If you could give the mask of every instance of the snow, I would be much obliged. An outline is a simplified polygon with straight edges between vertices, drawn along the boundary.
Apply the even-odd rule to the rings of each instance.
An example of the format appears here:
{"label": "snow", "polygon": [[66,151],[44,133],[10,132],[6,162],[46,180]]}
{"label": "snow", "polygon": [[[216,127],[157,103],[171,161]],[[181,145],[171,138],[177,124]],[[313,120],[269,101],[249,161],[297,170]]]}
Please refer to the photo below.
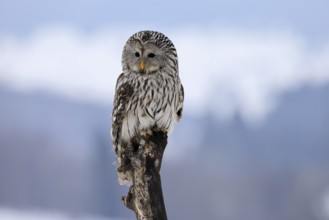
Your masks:
{"label": "snow", "polygon": [[[72,215],[60,213],[52,212],[48,212],[37,210],[32,210],[34,211],[28,210],[23,210],[4,208],[0,208],[0,220],[105,220],[105,218],[97,217],[86,216]],[[106,218],[106,220],[118,220],[120,219],[110,218],[112,219]]]}
{"label": "snow", "polygon": [[[247,123],[257,123],[263,120],[275,107],[280,94],[307,84],[315,85],[329,81],[329,42],[325,42],[321,47],[313,48],[311,43],[306,41],[304,37],[292,31],[282,30],[251,30],[218,28],[202,30],[196,28],[173,30],[167,34],[175,44],[178,52],[180,64],[180,75],[185,88],[185,113],[198,114],[211,113],[220,119],[228,120],[238,113]],[[20,90],[30,90],[43,89],[77,99],[107,103],[112,103],[116,80],[121,71],[121,54],[123,46],[130,35],[128,30],[109,28],[100,29],[88,34],[80,32],[76,28],[61,26],[36,29],[28,38],[20,38],[13,35],[5,35],[0,38],[0,83],[5,84]]]}

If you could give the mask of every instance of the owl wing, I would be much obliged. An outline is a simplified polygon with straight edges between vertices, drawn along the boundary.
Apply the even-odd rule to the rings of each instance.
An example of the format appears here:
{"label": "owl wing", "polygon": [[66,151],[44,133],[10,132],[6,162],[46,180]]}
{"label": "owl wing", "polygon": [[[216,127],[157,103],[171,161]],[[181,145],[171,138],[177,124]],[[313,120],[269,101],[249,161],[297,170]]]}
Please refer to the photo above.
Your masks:
{"label": "owl wing", "polygon": [[112,115],[112,140],[114,149],[117,154],[118,146],[120,144],[122,125],[125,116],[127,111],[128,104],[130,99],[133,94],[134,90],[133,86],[128,82],[126,82],[122,83],[124,76],[125,75],[121,74],[118,79],[116,85],[116,90],[114,100]]}
{"label": "owl wing", "polygon": [[177,108],[176,117],[176,121],[179,122],[182,117],[183,110],[184,94],[184,88],[182,84],[180,84],[179,93],[178,93],[179,95]]}

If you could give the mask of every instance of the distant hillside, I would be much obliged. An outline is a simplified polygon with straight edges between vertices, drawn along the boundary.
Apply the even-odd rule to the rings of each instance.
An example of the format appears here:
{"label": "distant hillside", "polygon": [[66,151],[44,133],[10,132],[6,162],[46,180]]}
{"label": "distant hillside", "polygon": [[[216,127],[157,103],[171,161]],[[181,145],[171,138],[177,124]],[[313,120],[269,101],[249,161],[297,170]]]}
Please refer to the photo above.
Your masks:
{"label": "distant hillside", "polygon": [[[244,124],[237,115],[231,122],[220,122],[206,114],[199,118],[188,113],[190,109],[185,109],[183,122],[175,128],[169,142],[162,170],[164,193],[169,219],[235,219],[272,220],[296,219],[301,220],[320,219],[321,215],[314,211],[314,206],[319,207],[322,197],[329,186],[329,100],[329,84],[321,87],[305,87],[282,96],[276,109],[259,128],[251,128]],[[0,86],[0,206],[28,209],[35,208],[64,211],[69,213],[108,216],[133,217],[132,213],[122,206],[120,196],[125,194],[127,188],[117,185],[114,154],[112,150],[109,136],[111,107],[71,100],[41,91],[30,93],[16,92]]]}

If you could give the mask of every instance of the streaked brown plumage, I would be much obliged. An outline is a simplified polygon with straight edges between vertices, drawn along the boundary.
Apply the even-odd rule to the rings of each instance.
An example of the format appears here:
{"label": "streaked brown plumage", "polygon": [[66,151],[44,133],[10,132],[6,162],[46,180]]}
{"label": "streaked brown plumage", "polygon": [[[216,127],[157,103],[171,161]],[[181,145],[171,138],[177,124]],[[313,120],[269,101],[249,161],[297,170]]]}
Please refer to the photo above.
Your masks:
{"label": "streaked brown plumage", "polygon": [[142,31],[135,34],[129,38],[123,50],[122,61],[123,72],[119,77],[117,81],[112,116],[112,134],[113,146],[118,159],[119,182],[131,184],[131,175],[125,161],[125,150],[130,144],[131,138],[144,132],[148,132],[152,128],[156,128],[168,133],[172,128],[175,121],[178,122],[182,115],[184,96],[184,91],[178,75],[178,63],[176,50],[173,44],[166,36],[161,33],[153,31]]}

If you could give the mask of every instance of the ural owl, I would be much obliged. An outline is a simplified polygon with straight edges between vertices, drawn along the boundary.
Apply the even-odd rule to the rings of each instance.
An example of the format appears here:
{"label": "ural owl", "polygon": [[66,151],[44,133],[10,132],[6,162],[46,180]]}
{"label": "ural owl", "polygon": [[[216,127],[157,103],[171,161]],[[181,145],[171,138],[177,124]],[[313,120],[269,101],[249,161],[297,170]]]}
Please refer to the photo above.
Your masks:
{"label": "ural owl", "polygon": [[125,152],[131,144],[131,140],[134,136],[144,134],[154,129],[159,129],[167,134],[173,127],[174,122],[178,122],[182,116],[184,96],[184,91],[178,73],[178,66],[177,53],[173,44],[166,36],[161,33],[153,31],[142,31],[136,33],[128,39],[124,47],[122,57],[122,63],[123,73],[118,77],[114,100],[114,106],[112,114],[112,136],[113,146],[117,156],[118,164],[119,180],[120,184],[132,184],[132,175],[129,171],[129,162],[126,157]]}

